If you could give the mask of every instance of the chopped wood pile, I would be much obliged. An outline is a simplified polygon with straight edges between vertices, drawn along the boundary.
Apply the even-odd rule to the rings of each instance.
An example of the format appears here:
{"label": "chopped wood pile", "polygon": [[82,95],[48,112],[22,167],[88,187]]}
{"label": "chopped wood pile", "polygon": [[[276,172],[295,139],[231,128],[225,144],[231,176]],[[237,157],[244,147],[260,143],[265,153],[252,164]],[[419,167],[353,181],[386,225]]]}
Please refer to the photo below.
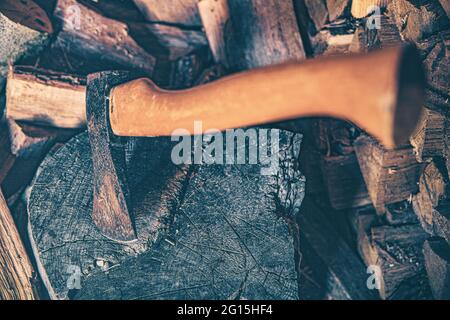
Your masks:
{"label": "chopped wood pile", "polygon": [[[450,6],[448,0],[132,0],[5,0],[0,2],[0,180],[0,299],[157,299],[161,298],[308,299],[450,299]],[[94,234],[93,223],[82,215],[92,207],[92,170],[103,165],[91,161],[85,97],[92,73],[119,69],[151,79],[163,89],[184,89],[198,86],[238,72],[285,62],[373,52],[407,43],[417,47],[427,75],[426,98],[419,124],[407,143],[390,150],[354,124],[331,118],[308,118],[277,123],[282,141],[283,180],[257,176],[251,168],[216,169],[168,164],[173,143],[157,138],[149,142],[134,138],[127,139],[123,161],[130,183],[129,196],[140,203],[134,228],[144,234],[133,244],[121,244]],[[240,269],[240,259],[220,265],[224,255],[234,253],[242,249],[243,265],[254,260],[262,269]],[[82,287],[68,284],[67,268],[79,262]],[[192,290],[169,287],[158,276],[170,278],[175,272]],[[209,284],[210,259],[222,273]],[[150,283],[129,280],[133,274],[142,279],[151,274]],[[197,248],[193,244],[201,246],[202,257],[190,256]],[[217,240],[228,252],[217,254]],[[193,224],[204,237],[189,233]],[[51,202],[54,191],[62,202]],[[274,27],[273,17],[284,17]],[[144,216],[150,209],[156,217]],[[269,236],[263,245],[257,240]],[[246,274],[237,279],[233,272]],[[77,190],[70,179],[80,184]],[[274,258],[270,248],[278,250]]]}

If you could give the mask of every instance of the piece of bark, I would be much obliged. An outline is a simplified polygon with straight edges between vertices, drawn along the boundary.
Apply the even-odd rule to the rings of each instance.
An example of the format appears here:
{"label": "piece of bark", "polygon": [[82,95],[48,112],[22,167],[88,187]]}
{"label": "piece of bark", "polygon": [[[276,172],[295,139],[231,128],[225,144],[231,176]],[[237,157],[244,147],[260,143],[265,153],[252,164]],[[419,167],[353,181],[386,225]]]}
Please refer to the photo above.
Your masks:
{"label": "piece of bark", "polygon": [[371,199],[374,206],[379,214],[385,214],[385,205],[402,201],[408,198],[419,191],[417,182],[421,174],[423,165],[417,162],[412,146],[406,146],[392,150],[386,150],[373,138],[363,135],[355,141],[355,149],[359,164]]}
{"label": "piece of bark", "polygon": [[447,195],[448,180],[447,180],[442,171],[434,162],[428,164],[420,178],[419,183],[419,192],[412,198],[414,210],[424,230],[431,234],[436,234],[434,223],[435,217],[440,215],[437,209],[441,203],[443,203]]}
{"label": "piece of bark", "polygon": [[450,27],[450,21],[444,10],[438,0],[422,1],[424,0],[397,0],[390,3],[388,7],[388,10],[393,17],[399,31],[404,39],[417,42]]}
{"label": "piece of bark", "polygon": [[330,19],[328,20],[333,21],[334,21],[338,18],[344,15],[347,9],[349,8],[350,2],[349,0],[328,0],[326,1]]}
{"label": "piece of bark", "polygon": [[10,70],[8,77],[6,93],[6,116],[12,119],[26,121],[36,124],[51,126],[62,128],[82,128],[86,126],[86,78],[71,75],[58,73],[37,69],[30,67],[16,67]]}
{"label": "piece of bark", "polygon": [[4,197],[0,191],[0,300],[34,300],[38,298],[33,289],[32,279],[34,278],[34,271],[19,234]]}
{"label": "piece of bark", "polygon": [[420,121],[415,131],[410,139],[411,145],[414,147],[419,163],[427,159],[437,156],[443,156],[445,151],[445,123],[446,119],[445,115],[427,108],[425,107]]}
{"label": "piece of bark", "polygon": [[434,298],[438,300],[450,300],[450,246],[447,242],[440,238],[434,238],[426,241],[424,244],[423,251],[425,259],[425,263],[430,285]]}
{"label": "piece of bark", "polygon": [[0,2],[0,91],[2,90],[8,70],[8,65],[17,61],[22,58],[32,55],[36,55],[46,46],[53,31],[53,27],[47,15],[44,10],[31,0],[24,1],[8,0]]}
{"label": "piece of bark", "polygon": [[201,29],[201,23],[197,7],[197,0],[179,0],[170,2],[154,0],[133,0],[145,18],[147,24],[146,28],[154,35],[160,44],[168,50],[170,60],[174,60],[192,52],[199,48],[207,45],[205,34]]}
{"label": "piece of bark", "polygon": [[53,45],[61,49],[63,55],[69,53],[77,56],[81,59],[89,62],[93,64],[110,65],[118,65],[130,69],[137,70],[147,75],[152,76],[156,61],[154,57],[137,44],[135,40],[129,35],[129,29],[126,24],[103,16],[81,4],[74,0],[58,0],[55,10],[54,15],[60,26],[60,28]]}
{"label": "piece of bark", "polygon": [[[229,18],[226,22],[227,10],[223,8],[227,1],[202,0],[199,5],[203,21],[209,23],[205,28],[210,45],[218,54],[215,60],[234,70],[244,70],[285,62],[291,60],[301,60],[305,58],[305,54],[292,3],[288,1],[284,2],[255,0],[238,1],[234,0],[228,1],[228,12]],[[213,18],[205,17],[213,13]],[[219,14],[216,18],[215,7]],[[220,57],[224,52],[227,57]]]}
{"label": "piece of bark", "polygon": [[353,0],[351,10],[352,16],[358,19],[363,18],[369,15],[374,11],[370,9],[376,8],[380,10],[385,8],[391,1],[392,0]]}

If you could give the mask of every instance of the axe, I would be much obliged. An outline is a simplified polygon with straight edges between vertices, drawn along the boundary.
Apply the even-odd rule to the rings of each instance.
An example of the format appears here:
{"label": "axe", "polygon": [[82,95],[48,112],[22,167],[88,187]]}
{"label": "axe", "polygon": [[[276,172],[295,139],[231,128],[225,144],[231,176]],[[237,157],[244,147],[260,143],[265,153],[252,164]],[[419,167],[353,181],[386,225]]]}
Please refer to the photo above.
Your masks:
{"label": "axe", "polygon": [[130,194],[126,180],[123,137],[170,136],[175,129],[186,129],[193,134],[195,121],[201,121],[203,132],[220,131],[228,129],[266,124],[305,117],[320,116],[334,117],[350,121],[378,139],[388,149],[407,142],[419,119],[424,99],[425,78],[417,50],[410,46],[402,46],[362,55],[316,59],[304,62],[293,62],[246,71],[186,90],[170,91],[161,89],[149,79],[121,72],[105,72],[92,75],[88,78],[87,101],[87,120],[93,159],[94,183],[93,221],[105,236],[118,241],[133,241],[136,237],[130,213]]}

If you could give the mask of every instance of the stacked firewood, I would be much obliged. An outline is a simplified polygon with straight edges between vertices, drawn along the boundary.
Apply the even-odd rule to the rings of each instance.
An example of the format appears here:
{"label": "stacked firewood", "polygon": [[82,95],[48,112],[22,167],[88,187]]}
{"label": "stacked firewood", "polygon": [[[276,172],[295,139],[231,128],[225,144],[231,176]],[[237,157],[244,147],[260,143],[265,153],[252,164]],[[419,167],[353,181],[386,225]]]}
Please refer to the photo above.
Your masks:
{"label": "stacked firewood", "polygon": [[[394,150],[386,150],[375,140],[350,123],[329,119],[312,119],[280,124],[281,127],[305,133],[300,163],[307,180],[307,192],[299,219],[301,263],[300,269],[300,295],[304,298],[358,299],[450,298],[450,108],[450,72],[450,8],[446,0],[292,0],[304,48],[298,48],[299,58],[361,53],[409,42],[419,47],[428,76],[427,98],[422,119],[409,144]],[[261,60],[245,66],[233,65],[232,55],[221,41],[223,30],[209,29],[211,19],[225,19],[219,3],[214,3],[214,11],[209,0],[136,0],[130,1],[92,0],[4,0],[0,4],[0,101],[5,110],[0,127],[0,181],[2,192],[0,199],[0,299],[27,299],[46,298],[45,279],[40,279],[37,270],[43,266],[33,259],[32,246],[27,236],[26,189],[46,155],[55,151],[86,126],[85,99],[87,74],[101,70],[123,69],[136,71],[151,78],[163,88],[186,88],[210,81],[233,71],[265,64],[265,51],[259,54]],[[376,289],[367,286],[368,270],[376,270]],[[288,30],[282,30],[287,38],[298,36]]]}
{"label": "stacked firewood", "polygon": [[[312,41],[313,54],[345,54],[353,52],[365,52],[409,42],[415,44],[419,48],[428,77],[427,97],[421,121],[409,144],[393,150],[386,150],[375,140],[351,125],[341,121],[321,119],[311,123],[312,142],[311,147],[315,152],[318,165],[310,169],[312,176],[319,171],[323,175],[314,177],[319,185],[314,191],[310,187],[311,198],[322,199],[319,192],[326,189],[328,204],[322,210],[341,232],[342,248],[347,244],[356,248],[367,267],[378,268],[380,277],[379,292],[383,299],[428,298],[445,299],[450,298],[450,229],[449,154],[450,146],[449,107],[450,87],[449,64],[450,60],[449,43],[450,21],[447,1],[419,1],[394,0],[390,1],[331,1],[305,1],[310,19],[309,37]],[[354,294],[351,289],[354,276],[342,274],[337,280],[348,285],[349,295]],[[335,273],[337,268],[344,268],[346,264],[333,266],[335,258],[322,254],[322,259],[333,264],[325,266]],[[318,245],[315,251],[320,257],[325,248]],[[378,6],[367,12],[367,8],[374,4]],[[337,241],[330,237],[329,241]]]}

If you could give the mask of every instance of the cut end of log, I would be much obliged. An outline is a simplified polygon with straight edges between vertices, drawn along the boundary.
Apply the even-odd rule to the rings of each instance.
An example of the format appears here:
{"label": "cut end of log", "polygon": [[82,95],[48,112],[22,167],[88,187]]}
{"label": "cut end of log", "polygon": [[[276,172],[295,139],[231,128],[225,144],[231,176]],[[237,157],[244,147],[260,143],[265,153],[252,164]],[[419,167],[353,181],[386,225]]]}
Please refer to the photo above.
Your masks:
{"label": "cut end of log", "polygon": [[[425,76],[420,57],[416,49],[412,46],[404,46],[401,52],[401,60],[398,71],[398,81],[399,85],[397,95],[397,106],[395,110],[393,121],[393,146],[398,146],[406,144],[412,134],[415,130],[421,116],[423,104],[425,100]],[[393,147],[388,142],[385,147]]]}
{"label": "cut end of log", "polygon": [[23,0],[19,1],[15,0],[2,0],[0,3],[0,11],[6,16],[13,21],[37,31],[51,34],[53,31],[53,25],[44,9],[43,9],[32,0]]}

